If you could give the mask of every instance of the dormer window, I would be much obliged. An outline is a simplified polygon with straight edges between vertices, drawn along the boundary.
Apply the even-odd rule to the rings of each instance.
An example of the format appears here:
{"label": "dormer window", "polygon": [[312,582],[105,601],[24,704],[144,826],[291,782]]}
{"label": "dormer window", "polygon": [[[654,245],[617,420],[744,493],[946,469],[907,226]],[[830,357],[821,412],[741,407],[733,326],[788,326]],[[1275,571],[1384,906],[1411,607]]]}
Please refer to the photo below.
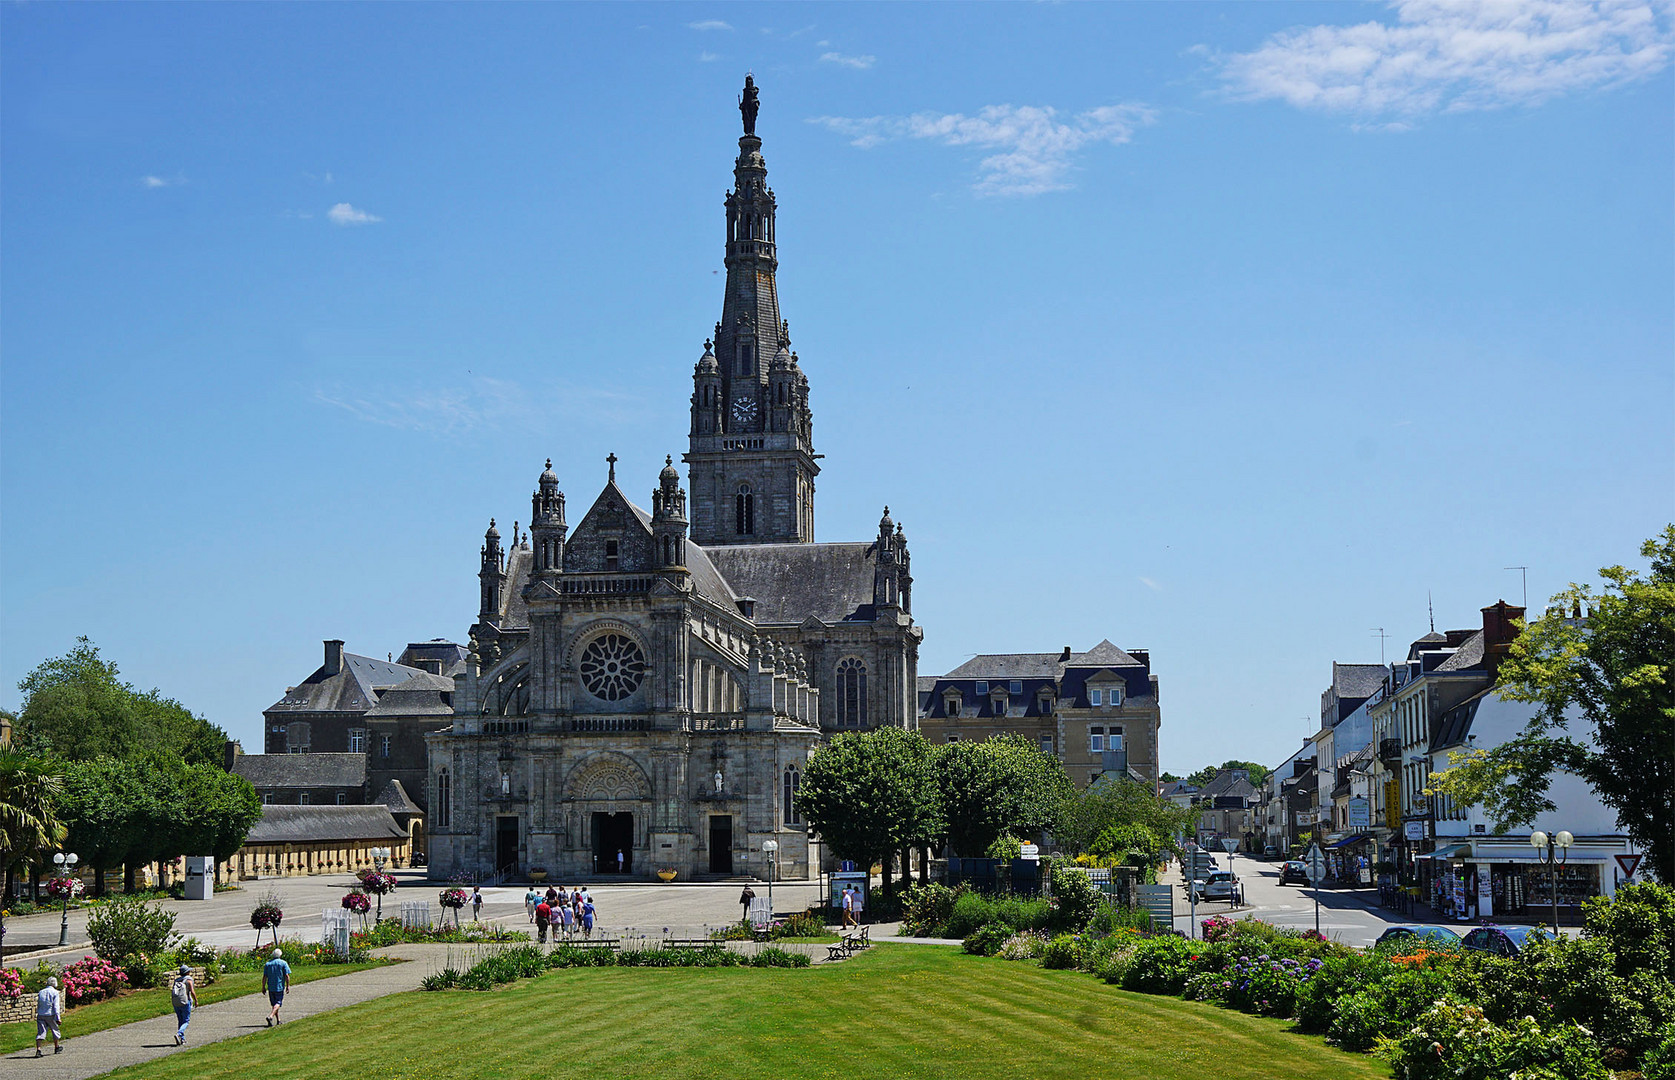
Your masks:
{"label": "dormer window", "polygon": [[1093,707],[1100,707],[1102,704],[1102,691],[1099,689],[1090,689],[1089,694],[1090,705]]}
{"label": "dormer window", "polygon": [[956,690],[945,694],[945,714],[949,717],[958,717],[960,712],[963,701],[962,695]]}

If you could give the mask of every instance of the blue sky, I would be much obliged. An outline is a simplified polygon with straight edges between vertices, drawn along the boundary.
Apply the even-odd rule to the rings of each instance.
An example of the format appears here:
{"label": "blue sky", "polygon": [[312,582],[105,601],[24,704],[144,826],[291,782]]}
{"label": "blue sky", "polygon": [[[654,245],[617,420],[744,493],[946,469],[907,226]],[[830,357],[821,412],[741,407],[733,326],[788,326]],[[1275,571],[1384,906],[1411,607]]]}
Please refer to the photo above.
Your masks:
{"label": "blue sky", "polygon": [[630,493],[649,492],[664,455],[684,448],[691,366],[720,310],[722,226],[745,70],[763,86],[759,132],[778,197],[782,305],[813,390],[820,540],[867,538],[886,502],[913,545],[924,674],[946,671],[974,652],[1149,647],[1162,688],[1162,764],[1178,772],[1233,756],[1278,762],[1313,725],[1332,661],[1377,662],[1381,626],[1396,651],[1428,628],[1476,626],[1481,605],[1519,598],[1524,564],[1532,602],[1618,561],[1675,516],[1675,260],[1670,11],[1641,5],[1274,5],[13,5],[0,10],[0,347],[0,704],[16,708],[18,678],[86,633],[142,688],[158,686],[258,746],[261,710],[318,665],[322,637],[378,657],[431,636],[463,640],[475,613],[477,552],[488,517],[517,520],[549,454],[573,506],[592,502],[613,450]]}

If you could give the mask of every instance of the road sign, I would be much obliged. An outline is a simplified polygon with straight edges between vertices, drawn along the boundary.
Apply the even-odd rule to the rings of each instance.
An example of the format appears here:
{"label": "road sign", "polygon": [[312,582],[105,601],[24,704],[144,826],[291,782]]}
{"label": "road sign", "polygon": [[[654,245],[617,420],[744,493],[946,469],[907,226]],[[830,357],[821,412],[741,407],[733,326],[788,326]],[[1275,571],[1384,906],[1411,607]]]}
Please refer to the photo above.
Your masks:
{"label": "road sign", "polygon": [[1318,885],[1326,876],[1326,863],[1323,853],[1318,844],[1312,844],[1304,859],[1306,872],[1312,884]]}
{"label": "road sign", "polygon": [[1614,857],[1622,871],[1625,879],[1633,877],[1643,857],[1641,854],[1621,854]]}
{"label": "road sign", "polygon": [[1238,838],[1222,838],[1221,844],[1225,852],[1232,854],[1237,850],[1239,843]]}

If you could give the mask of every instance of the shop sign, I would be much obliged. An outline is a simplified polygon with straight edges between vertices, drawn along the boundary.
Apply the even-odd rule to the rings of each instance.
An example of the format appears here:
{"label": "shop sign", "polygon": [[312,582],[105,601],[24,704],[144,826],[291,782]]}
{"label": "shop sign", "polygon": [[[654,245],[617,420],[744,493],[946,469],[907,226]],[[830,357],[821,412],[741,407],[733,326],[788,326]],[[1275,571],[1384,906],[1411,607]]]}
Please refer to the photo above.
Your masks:
{"label": "shop sign", "polygon": [[1370,828],[1370,807],[1369,800],[1364,797],[1356,797],[1349,800],[1347,806],[1347,827],[1353,831],[1362,831]]}
{"label": "shop sign", "polygon": [[1404,837],[1409,840],[1423,840],[1426,834],[1424,820],[1411,820],[1404,823]]}

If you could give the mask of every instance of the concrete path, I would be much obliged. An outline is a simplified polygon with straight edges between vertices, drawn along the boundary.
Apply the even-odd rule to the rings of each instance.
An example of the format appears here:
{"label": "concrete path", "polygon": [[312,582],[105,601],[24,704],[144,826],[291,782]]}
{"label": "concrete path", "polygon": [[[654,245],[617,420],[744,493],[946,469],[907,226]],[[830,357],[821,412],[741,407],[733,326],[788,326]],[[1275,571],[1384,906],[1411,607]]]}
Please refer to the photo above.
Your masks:
{"label": "concrete path", "polygon": [[[65,1015],[63,1053],[54,1055],[48,1042],[43,1059],[34,1059],[34,1048],[3,1056],[5,1076],[46,1080],[83,1080],[123,1066],[141,1063],[202,1045],[266,1030],[266,995],[257,993],[195,1008],[188,1030],[188,1046],[174,1046],[175,1021],[173,1014],[81,1036],[76,1035],[74,1012]],[[396,993],[417,989],[422,979],[453,950],[456,955],[469,946],[404,945],[376,951],[375,955],[391,956],[411,961],[302,984],[288,992],[281,1018],[290,1021]]]}

